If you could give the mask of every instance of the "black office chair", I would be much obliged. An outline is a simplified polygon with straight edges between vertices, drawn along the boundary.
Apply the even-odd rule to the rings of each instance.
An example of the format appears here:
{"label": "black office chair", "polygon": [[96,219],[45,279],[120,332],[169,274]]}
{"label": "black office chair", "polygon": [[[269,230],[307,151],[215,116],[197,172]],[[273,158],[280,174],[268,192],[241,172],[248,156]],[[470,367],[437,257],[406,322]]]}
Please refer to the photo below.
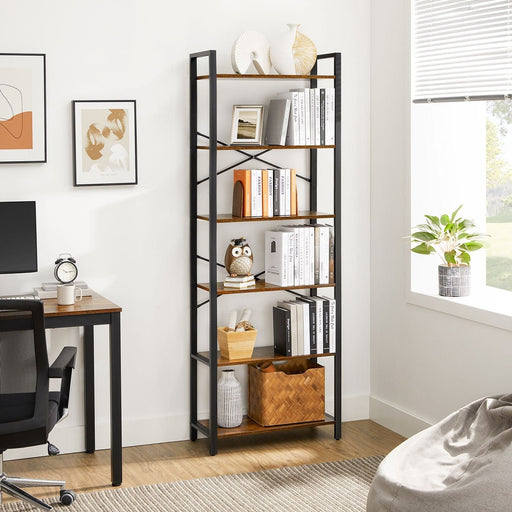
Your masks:
{"label": "black office chair", "polygon": [[[65,347],[53,364],[49,367],[46,343],[43,304],[37,300],[0,299],[0,313],[3,322],[27,321],[26,329],[33,333],[33,339],[27,348],[24,343],[21,358],[19,343],[13,335],[0,339],[0,509],[1,507],[1,491],[30,503],[45,510],[51,510],[52,507],[23,490],[19,487],[48,486],[60,486],[60,502],[69,506],[75,499],[75,492],[65,489],[65,481],[37,480],[6,476],[2,470],[2,458],[4,450],[48,443],[49,456],[58,454],[58,449],[48,442],[48,435],[57,422],[67,417],[71,376],[75,361],[76,347]],[[61,378],[60,391],[49,391],[50,378]]]}

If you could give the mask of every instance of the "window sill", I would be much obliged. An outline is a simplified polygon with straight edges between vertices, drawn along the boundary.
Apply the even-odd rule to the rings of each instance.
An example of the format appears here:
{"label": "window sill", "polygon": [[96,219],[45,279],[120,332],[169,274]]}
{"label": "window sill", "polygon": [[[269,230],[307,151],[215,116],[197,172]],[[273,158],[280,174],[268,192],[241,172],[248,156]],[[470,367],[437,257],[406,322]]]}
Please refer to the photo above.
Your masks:
{"label": "window sill", "polygon": [[471,296],[454,298],[450,297],[442,297],[438,295],[436,290],[412,290],[407,293],[407,303],[422,307],[481,323],[503,329],[512,331],[512,292],[486,286],[472,288]]}

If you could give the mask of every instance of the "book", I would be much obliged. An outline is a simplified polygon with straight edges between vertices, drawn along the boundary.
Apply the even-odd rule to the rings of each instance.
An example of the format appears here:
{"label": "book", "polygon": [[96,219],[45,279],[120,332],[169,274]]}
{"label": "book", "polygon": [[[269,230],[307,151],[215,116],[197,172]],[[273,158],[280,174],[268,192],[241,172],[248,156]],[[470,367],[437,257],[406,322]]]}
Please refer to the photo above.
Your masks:
{"label": "book", "polygon": [[299,93],[295,92],[284,92],[276,95],[281,98],[285,98],[290,99],[290,111],[286,139],[285,141],[286,145],[300,145],[299,126]]}
{"label": "book", "polygon": [[292,275],[292,271],[289,260],[290,256],[289,251],[292,241],[293,233],[285,231],[277,230],[273,231],[265,231],[265,282],[279,286],[289,286],[289,280]]}
{"label": "book", "polygon": [[291,177],[291,169],[283,169],[284,173],[284,215],[290,216],[291,206],[291,197],[290,193]]}
{"label": "book", "polygon": [[310,88],[300,88],[298,89],[291,89],[290,92],[299,92],[299,136],[301,145],[311,145],[311,132],[310,109]]}
{"label": "book", "polygon": [[[43,290],[42,287],[36,287],[32,290],[34,290],[34,295],[35,295],[40,299],[44,299],[57,298],[57,289],[53,290]],[[89,288],[81,288],[83,297],[88,296],[92,296],[92,290]]]}
{"label": "book", "polygon": [[290,113],[291,101],[289,98],[277,98],[269,100],[268,113],[265,131],[264,142],[265,145],[285,145]]}
{"label": "book", "polygon": [[334,226],[329,226],[329,284],[335,284],[335,239]]}
{"label": "book", "polygon": [[332,86],[328,88],[325,88],[325,145],[335,145],[335,90]]}
{"label": "book", "polygon": [[328,328],[329,330],[329,334],[328,338],[329,340],[328,345],[329,349],[329,353],[336,353],[336,301],[334,298],[324,297],[320,297],[324,299],[324,305],[326,300],[329,305],[329,324]]}
{"label": "book", "polygon": [[269,202],[268,195],[269,191],[268,180],[268,170],[264,169],[261,171],[262,193],[262,217],[269,217]]}
{"label": "book", "polygon": [[309,106],[310,112],[310,138],[312,146],[317,144],[316,139],[316,119],[315,100],[317,88],[311,88],[310,91],[310,108]]}
{"label": "book", "polygon": [[323,306],[324,300],[317,296],[311,296],[310,298],[313,300],[316,306],[316,336],[317,354],[321,354],[324,353],[323,340],[324,319],[323,312]]}
{"label": "book", "polygon": [[295,356],[299,355],[298,346],[298,308],[297,304],[293,301],[280,301],[277,305],[290,311],[290,316],[291,343],[291,355]]}
{"label": "book", "polygon": [[320,137],[320,99],[320,88],[316,88],[311,90],[314,91],[314,108],[315,130],[315,140],[314,145],[320,145],[321,138]]}
{"label": "book", "polygon": [[243,276],[226,276],[225,278],[225,282],[238,283],[248,282],[249,281],[254,280],[254,275],[250,274],[249,275]]}
{"label": "book", "polygon": [[273,325],[274,347],[274,353],[286,356],[291,356],[291,339],[290,312],[288,309],[277,306],[273,306]]}
{"label": "book", "polygon": [[274,216],[280,216],[280,169],[274,169],[273,172],[273,210]]}
{"label": "book", "polygon": [[260,169],[251,169],[251,217],[262,217],[262,173]]}
{"label": "book", "polygon": [[320,145],[325,145],[325,88],[321,88],[320,91]]}
{"label": "book", "polygon": [[272,169],[268,169],[267,172],[268,182],[267,180],[268,187],[268,191],[267,195],[268,199],[268,205],[267,209],[269,217],[273,217],[274,213],[274,183],[273,185],[274,170]]}
{"label": "book", "polygon": [[330,227],[327,225],[316,224],[315,227],[315,277],[314,284],[329,284],[330,250]]}
{"label": "book", "polygon": [[310,340],[310,305],[306,302],[296,298],[296,302],[299,306],[299,310],[301,310],[300,319],[302,322],[302,328],[300,329],[299,344],[301,352],[300,355],[311,355]]}
{"label": "book", "polygon": [[318,297],[323,300],[323,353],[330,353],[330,299],[323,297]]}
{"label": "book", "polygon": [[294,249],[293,274],[293,285],[296,286],[300,285],[300,275],[299,277],[300,268],[301,262],[300,264],[299,258],[301,253],[299,239],[299,226],[282,226],[281,230],[292,232],[294,236],[293,239]]}
{"label": "book", "polygon": [[290,169],[290,215],[297,215],[297,197],[296,176],[296,169]]}
{"label": "book", "polygon": [[317,334],[316,329],[316,302],[309,297],[304,296],[297,299],[297,300],[302,301],[308,305],[309,311],[309,355],[317,354],[317,342],[316,338]]}
{"label": "book", "polygon": [[242,209],[244,217],[251,217],[251,171],[244,169],[235,169],[233,172],[233,183],[240,182],[243,188],[243,209]]}

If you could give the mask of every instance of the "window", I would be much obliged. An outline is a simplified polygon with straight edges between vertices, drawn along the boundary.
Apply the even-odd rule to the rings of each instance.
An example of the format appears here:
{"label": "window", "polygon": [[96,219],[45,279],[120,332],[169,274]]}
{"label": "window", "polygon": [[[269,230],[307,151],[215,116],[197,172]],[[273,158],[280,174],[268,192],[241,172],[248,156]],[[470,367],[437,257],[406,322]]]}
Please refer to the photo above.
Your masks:
{"label": "window", "polygon": [[[512,99],[512,56],[512,0],[415,0],[413,12],[413,102],[411,113],[411,226],[420,223],[425,213],[449,213],[463,203],[461,214],[474,219],[478,227],[491,235],[491,248],[472,254],[473,286],[489,286],[512,291]],[[436,295],[436,282],[432,283],[432,259],[411,254],[411,289]]]}

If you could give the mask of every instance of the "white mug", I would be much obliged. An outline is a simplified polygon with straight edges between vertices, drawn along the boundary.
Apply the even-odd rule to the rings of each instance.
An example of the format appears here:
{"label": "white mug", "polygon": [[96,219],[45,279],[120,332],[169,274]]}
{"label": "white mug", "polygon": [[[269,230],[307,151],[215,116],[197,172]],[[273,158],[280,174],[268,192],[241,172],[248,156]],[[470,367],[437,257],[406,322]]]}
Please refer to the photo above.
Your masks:
{"label": "white mug", "polygon": [[73,305],[75,302],[75,300],[78,301],[82,300],[82,288],[77,287],[73,284],[62,284],[57,286],[57,301],[58,305]]}

